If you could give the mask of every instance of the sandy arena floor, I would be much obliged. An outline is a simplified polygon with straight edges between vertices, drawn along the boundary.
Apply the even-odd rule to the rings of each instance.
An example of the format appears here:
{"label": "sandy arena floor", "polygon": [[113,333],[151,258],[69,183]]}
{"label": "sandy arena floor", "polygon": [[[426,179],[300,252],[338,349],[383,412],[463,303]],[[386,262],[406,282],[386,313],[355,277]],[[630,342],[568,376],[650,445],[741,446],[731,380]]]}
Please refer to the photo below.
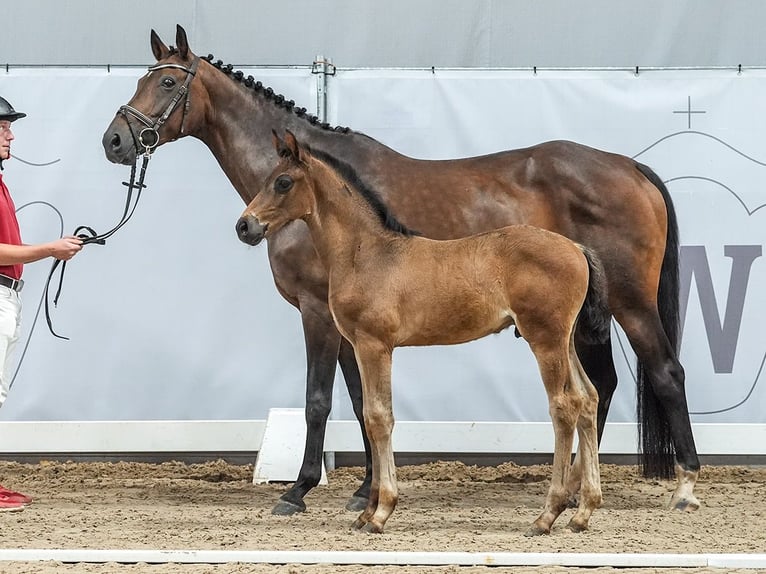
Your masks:
{"label": "sandy arena floor", "polygon": [[[358,534],[349,529],[356,514],[343,509],[361,479],[362,468],[341,468],[329,473],[330,485],[317,488],[306,497],[308,512],[292,517],[275,517],[269,512],[286,485],[252,485],[252,466],[238,466],[219,461],[199,465],[128,463],[0,463],[0,484],[33,495],[36,501],[22,513],[0,513],[1,548],[287,550],[335,550],[517,552],[741,553],[766,553],[766,468],[705,466],[696,492],[704,507],[691,515],[665,509],[674,485],[669,481],[644,480],[633,466],[602,465],[603,507],[594,514],[589,532],[575,535],[564,528],[572,511],[560,516],[550,536],[526,538],[522,534],[540,511],[549,480],[550,466],[519,466],[509,463],[494,467],[467,466],[458,462],[443,462],[399,468],[400,502],[382,535]],[[66,564],[51,562],[0,562],[0,571],[19,574],[82,573],[276,573],[341,574],[362,571],[371,574],[435,573],[474,574],[565,572],[564,568],[533,568],[350,566],[228,564],[224,565]],[[724,571],[713,569],[599,569],[598,573],[677,572],[688,574]]]}

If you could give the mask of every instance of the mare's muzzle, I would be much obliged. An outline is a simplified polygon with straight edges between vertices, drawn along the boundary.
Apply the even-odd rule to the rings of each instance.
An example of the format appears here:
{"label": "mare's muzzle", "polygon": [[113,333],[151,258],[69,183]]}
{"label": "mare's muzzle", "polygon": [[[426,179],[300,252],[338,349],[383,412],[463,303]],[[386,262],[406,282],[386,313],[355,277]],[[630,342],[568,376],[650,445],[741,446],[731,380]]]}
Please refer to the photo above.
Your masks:
{"label": "mare's muzzle", "polygon": [[236,229],[238,237],[244,243],[254,246],[259,244],[264,238],[268,225],[262,225],[255,216],[249,215],[244,215],[236,222]]}

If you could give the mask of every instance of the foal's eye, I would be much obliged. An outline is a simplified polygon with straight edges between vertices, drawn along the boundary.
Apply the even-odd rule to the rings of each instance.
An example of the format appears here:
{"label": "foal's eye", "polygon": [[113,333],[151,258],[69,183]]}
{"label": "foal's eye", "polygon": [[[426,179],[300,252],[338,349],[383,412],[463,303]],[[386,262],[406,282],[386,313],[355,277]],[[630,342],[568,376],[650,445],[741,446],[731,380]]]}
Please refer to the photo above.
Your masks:
{"label": "foal's eye", "polygon": [[286,193],[292,188],[294,183],[291,177],[285,174],[278,176],[274,183],[274,188],[277,193]]}
{"label": "foal's eye", "polygon": [[174,87],[176,83],[174,78],[170,77],[171,76],[167,76],[163,78],[161,82],[162,86],[166,88],[170,88]]}

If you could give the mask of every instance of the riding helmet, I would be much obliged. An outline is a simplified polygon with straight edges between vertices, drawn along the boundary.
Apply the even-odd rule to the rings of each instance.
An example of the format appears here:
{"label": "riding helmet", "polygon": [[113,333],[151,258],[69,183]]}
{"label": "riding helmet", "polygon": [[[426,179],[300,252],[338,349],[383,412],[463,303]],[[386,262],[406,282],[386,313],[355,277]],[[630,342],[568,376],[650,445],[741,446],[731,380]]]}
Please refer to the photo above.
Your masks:
{"label": "riding helmet", "polygon": [[18,119],[26,117],[26,113],[16,111],[9,102],[0,96],[0,120],[6,120],[12,122]]}

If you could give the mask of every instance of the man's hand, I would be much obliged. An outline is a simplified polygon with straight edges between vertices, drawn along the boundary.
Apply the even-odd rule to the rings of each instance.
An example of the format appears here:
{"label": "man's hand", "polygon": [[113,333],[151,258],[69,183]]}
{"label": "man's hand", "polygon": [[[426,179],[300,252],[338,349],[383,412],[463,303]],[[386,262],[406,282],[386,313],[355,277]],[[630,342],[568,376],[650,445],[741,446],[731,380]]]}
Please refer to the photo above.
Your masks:
{"label": "man's hand", "polygon": [[51,256],[58,260],[68,261],[82,249],[82,241],[80,238],[73,236],[65,236],[48,244]]}

